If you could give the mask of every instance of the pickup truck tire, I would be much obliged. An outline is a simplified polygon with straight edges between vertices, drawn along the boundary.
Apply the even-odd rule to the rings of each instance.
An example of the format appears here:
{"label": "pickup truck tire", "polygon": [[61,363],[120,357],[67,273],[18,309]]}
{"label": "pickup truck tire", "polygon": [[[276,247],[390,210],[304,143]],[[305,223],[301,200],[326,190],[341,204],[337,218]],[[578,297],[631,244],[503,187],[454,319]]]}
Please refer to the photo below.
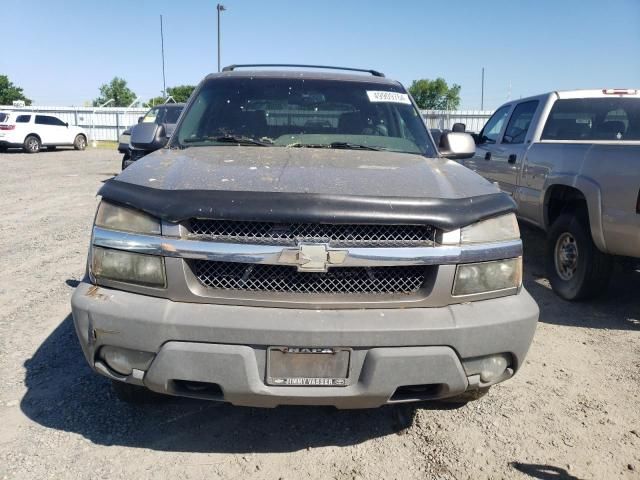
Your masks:
{"label": "pickup truck tire", "polygon": [[115,380],[112,380],[112,388],[118,399],[126,403],[133,404],[145,404],[156,403],[161,397],[161,395],[151,391],[144,387]]}
{"label": "pickup truck tire", "polygon": [[463,393],[457,396],[443,399],[439,400],[438,402],[441,406],[442,409],[447,410],[457,409],[463,407],[468,403],[479,399],[485,396],[489,391],[491,387],[484,387],[476,390],[471,390]]}
{"label": "pickup truck tire", "polygon": [[612,261],[611,257],[599,251],[592,239],[587,215],[583,210],[573,213],[562,213],[550,228],[547,241],[546,258],[548,277],[554,292],[565,300],[576,301],[592,298],[606,291],[612,268]]}
{"label": "pickup truck tire", "polygon": [[133,163],[134,163],[134,160],[131,159],[130,155],[126,154],[123,157],[121,165],[121,170],[123,170],[125,169]]}

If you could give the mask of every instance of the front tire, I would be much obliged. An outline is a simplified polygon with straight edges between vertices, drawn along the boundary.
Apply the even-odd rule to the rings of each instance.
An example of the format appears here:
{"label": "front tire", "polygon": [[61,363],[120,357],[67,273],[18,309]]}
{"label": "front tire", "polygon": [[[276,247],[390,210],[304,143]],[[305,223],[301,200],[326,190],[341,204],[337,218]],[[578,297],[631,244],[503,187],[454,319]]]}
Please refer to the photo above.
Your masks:
{"label": "front tire", "polygon": [[144,387],[123,382],[115,380],[112,380],[112,388],[119,400],[129,404],[147,404],[156,402],[160,397],[160,395],[151,391]]}
{"label": "front tire", "polygon": [[41,143],[38,137],[34,135],[28,135],[25,140],[23,146],[25,152],[30,154],[39,152],[41,148]]}
{"label": "front tire", "polygon": [[599,251],[592,239],[589,224],[587,212],[579,210],[575,212],[562,214],[553,224],[548,235],[546,253],[546,258],[548,277],[554,292],[565,300],[576,301],[592,298],[606,291],[612,271],[612,261],[611,257]]}
{"label": "front tire", "polygon": [[81,151],[85,150],[87,145],[87,141],[84,135],[77,135],[74,141],[74,149],[77,150]]}

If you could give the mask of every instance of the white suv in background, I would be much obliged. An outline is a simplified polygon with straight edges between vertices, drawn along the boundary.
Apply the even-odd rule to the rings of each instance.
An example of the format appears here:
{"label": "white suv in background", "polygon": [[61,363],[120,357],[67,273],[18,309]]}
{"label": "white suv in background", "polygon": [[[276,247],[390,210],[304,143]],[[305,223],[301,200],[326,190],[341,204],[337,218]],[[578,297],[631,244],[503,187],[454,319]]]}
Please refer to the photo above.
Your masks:
{"label": "white suv in background", "polygon": [[28,153],[37,153],[43,146],[52,149],[58,146],[72,146],[77,150],[84,150],[87,145],[87,134],[81,127],[71,126],[57,117],[41,113],[18,111],[0,112],[0,151],[5,151],[9,148],[21,148]]}

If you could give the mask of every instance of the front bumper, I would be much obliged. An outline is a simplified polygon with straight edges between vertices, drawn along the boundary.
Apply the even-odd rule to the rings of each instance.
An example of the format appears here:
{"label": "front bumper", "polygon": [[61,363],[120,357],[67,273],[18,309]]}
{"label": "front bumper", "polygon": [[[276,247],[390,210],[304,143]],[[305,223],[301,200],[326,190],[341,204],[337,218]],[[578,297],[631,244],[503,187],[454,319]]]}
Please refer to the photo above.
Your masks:
{"label": "front bumper", "polygon": [[[533,337],[539,313],[537,305],[524,289],[517,295],[438,308],[318,310],[184,303],[80,283],[72,298],[74,323],[86,358],[93,369],[111,378],[143,385],[157,392],[223,400],[238,405],[269,407],[286,404],[333,405],[342,408],[367,408],[400,401],[435,399],[451,397],[480,386],[479,375],[467,375],[464,366],[465,361],[472,358],[501,353],[511,354],[512,364],[504,380],[520,368]],[[267,348],[276,345],[314,347],[353,347],[348,387],[269,386],[265,384]],[[97,356],[99,348],[106,345],[154,353],[155,357],[146,371],[134,371],[133,375],[124,377],[109,369]],[[202,382],[219,386],[219,395],[180,388],[186,382]],[[396,394],[400,386],[431,385],[415,397]]]}

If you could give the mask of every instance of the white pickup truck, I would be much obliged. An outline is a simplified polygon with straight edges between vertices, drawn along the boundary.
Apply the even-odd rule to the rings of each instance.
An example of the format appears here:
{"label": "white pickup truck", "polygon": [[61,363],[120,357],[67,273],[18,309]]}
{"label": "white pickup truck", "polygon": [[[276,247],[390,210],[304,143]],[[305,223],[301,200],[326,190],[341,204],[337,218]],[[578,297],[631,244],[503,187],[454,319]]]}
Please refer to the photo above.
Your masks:
{"label": "white pickup truck", "polygon": [[640,258],[640,89],[604,89],[552,92],[507,103],[499,108],[476,137],[477,149],[474,157],[461,162],[494,183],[516,200],[518,218],[542,228],[548,232],[547,255],[548,275],[554,291],[567,300],[585,299],[605,291],[611,273],[613,256]]}

